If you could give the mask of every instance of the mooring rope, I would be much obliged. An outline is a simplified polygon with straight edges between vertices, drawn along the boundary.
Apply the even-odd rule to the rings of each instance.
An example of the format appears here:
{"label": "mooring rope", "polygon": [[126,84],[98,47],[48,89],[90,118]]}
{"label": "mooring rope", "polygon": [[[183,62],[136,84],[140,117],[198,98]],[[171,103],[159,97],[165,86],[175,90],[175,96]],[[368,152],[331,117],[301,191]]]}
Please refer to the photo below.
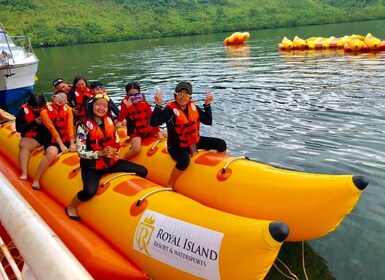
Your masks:
{"label": "mooring rope", "polygon": [[282,261],[278,258],[276,259],[286,268],[290,275],[285,274],[282,270],[281,271],[275,263],[274,262],[274,267],[283,275],[289,279],[294,280],[299,280],[297,276],[293,273],[291,271],[287,265]]}
{"label": "mooring rope", "polygon": [[[283,275],[289,279],[296,280],[298,280],[298,277],[293,273],[291,271],[287,265],[277,257],[277,261],[279,261],[287,270],[290,274],[290,275],[285,274],[282,270],[281,271],[275,263],[272,265]],[[305,256],[304,241],[302,241],[301,246],[301,252],[302,266],[305,279],[308,280],[308,277],[305,264]]]}
{"label": "mooring rope", "polygon": [[304,275],[306,279],[307,280],[308,280],[308,278],[305,266],[305,261],[304,254],[305,256],[304,247],[304,241],[302,241],[302,265],[304,273]]}

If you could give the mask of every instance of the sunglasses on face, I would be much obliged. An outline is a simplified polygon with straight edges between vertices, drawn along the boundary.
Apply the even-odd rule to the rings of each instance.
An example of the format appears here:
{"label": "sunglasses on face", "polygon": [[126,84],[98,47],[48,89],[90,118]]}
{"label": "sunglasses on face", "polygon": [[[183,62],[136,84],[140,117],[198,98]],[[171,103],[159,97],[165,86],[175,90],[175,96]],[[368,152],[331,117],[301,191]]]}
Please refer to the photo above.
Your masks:
{"label": "sunglasses on face", "polygon": [[175,92],[175,95],[178,97],[183,97],[187,99],[192,97],[190,96],[192,95],[185,93],[179,93]]}
{"label": "sunglasses on face", "polygon": [[110,100],[110,99],[107,95],[103,94],[98,94],[94,96],[94,98],[95,100],[103,98],[104,99],[109,102]]}
{"label": "sunglasses on face", "polygon": [[55,95],[55,99],[56,97],[60,102],[67,103],[67,99],[66,98],[59,95]]}

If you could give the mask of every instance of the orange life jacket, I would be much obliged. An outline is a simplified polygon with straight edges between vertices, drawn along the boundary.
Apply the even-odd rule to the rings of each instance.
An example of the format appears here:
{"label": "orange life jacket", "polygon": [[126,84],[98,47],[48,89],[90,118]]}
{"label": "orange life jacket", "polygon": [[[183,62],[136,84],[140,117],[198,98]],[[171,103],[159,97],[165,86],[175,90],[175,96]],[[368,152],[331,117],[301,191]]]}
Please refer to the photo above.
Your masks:
{"label": "orange life jacket", "polygon": [[[90,132],[87,139],[87,147],[95,151],[102,151],[105,147],[110,146],[119,150],[120,148],[120,143],[116,143],[116,128],[111,118],[105,115],[103,118],[104,130],[93,120],[88,118],[84,121],[86,129]],[[118,157],[109,158],[102,156],[97,159],[95,169],[99,170],[108,168],[112,166],[118,159]]]}
{"label": "orange life jacket", "polygon": [[[60,106],[58,111],[57,107],[53,104],[52,103],[47,105],[47,111],[48,115],[52,121],[63,143],[69,142],[70,140],[68,130],[68,125],[69,107],[65,105],[61,107]],[[53,136],[51,139],[51,143],[56,143],[56,141]]]}
{"label": "orange life jacket", "polygon": [[[25,104],[20,107],[23,108],[23,109],[27,123],[31,123],[34,122],[36,117],[37,117],[34,112],[28,104]],[[38,125],[35,126],[30,129],[30,130],[25,133],[24,137],[26,137],[35,138],[38,132]]]}
{"label": "orange life jacket", "polygon": [[[149,112],[151,112],[151,108],[147,102],[145,101],[140,101],[128,107],[128,113],[126,117],[126,118],[128,122],[132,122],[135,128],[135,134],[141,135],[143,138],[148,137],[152,133],[153,129],[149,124],[149,120],[151,115]],[[127,96],[123,98],[122,103],[125,105],[129,97],[128,98]]]}
{"label": "orange life jacket", "polygon": [[199,115],[195,102],[189,101],[187,105],[188,115],[187,117],[182,110],[177,106],[176,102],[171,102],[166,105],[172,109],[176,119],[175,126],[175,130],[179,138],[181,147],[188,147],[198,142],[200,138],[199,133],[200,122],[199,119]]}
{"label": "orange life jacket", "polygon": [[84,101],[84,97],[86,96],[89,98],[91,98],[93,96],[89,89],[86,87],[84,91],[85,92],[78,92],[76,89],[74,93],[75,98],[75,102],[74,106],[79,112],[79,116],[81,117],[85,115],[85,109],[83,105]]}

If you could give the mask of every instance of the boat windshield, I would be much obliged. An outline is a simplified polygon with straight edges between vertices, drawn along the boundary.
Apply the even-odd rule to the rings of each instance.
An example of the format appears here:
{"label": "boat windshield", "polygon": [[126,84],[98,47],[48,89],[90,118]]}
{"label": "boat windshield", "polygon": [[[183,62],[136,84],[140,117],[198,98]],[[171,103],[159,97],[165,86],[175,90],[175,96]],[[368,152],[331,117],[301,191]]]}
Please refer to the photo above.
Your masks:
{"label": "boat windshield", "polygon": [[0,29],[0,45],[4,46],[8,46],[9,43],[9,46],[15,46],[12,40],[7,34],[7,33]]}

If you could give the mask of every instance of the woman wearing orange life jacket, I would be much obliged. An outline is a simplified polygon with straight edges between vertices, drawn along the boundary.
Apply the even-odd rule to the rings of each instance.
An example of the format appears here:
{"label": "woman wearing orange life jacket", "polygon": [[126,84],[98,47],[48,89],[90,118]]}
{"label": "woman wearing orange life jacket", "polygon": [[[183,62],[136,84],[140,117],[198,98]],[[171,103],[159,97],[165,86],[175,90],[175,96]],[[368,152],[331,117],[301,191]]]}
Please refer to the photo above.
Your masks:
{"label": "woman wearing orange life jacket", "polygon": [[40,180],[44,172],[53,160],[55,159],[59,152],[66,153],[70,151],[72,152],[76,151],[76,148],[74,140],[73,117],[71,108],[67,104],[67,95],[64,90],[60,90],[53,95],[53,102],[45,107],[40,113],[41,120],[48,129],[50,133],[50,139],[44,143],[44,146],[46,155],[40,163],[38,167],[31,187],[36,190],[40,190]]}
{"label": "woman wearing orange life jacket", "polygon": [[152,113],[151,106],[147,101],[143,99],[139,84],[134,82],[131,82],[126,85],[125,89],[127,94],[121,102],[121,110],[118,116],[116,124],[119,128],[124,120],[126,120],[127,134],[130,138],[131,143],[131,147],[124,156],[125,159],[129,159],[140,153],[141,147],[142,139],[150,137],[158,137],[158,139],[162,141],[167,137],[167,133],[159,128],[158,126],[154,127],[150,126],[149,123]]}
{"label": "woman wearing orange life jacket", "polygon": [[[83,106],[84,112],[86,112],[88,105],[89,102],[88,101],[94,96],[98,94],[103,94],[108,95],[108,94],[103,84],[99,81],[94,81],[90,84],[89,88],[90,92],[90,96],[89,94],[84,95],[83,102]],[[116,118],[119,114],[120,110],[119,109],[113,101],[114,100],[110,99],[111,109],[112,116]]]}
{"label": "woman wearing orange life jacket", "polygon": [[168,136],[167,141],[167,147],[169,155],[177,162],[171,173],[167,187],[173,187],[177,179],[181,176],[183,172],[188,166],[190,162],[190,157],[196,154],[198,149],[215,150],[218,152],[225,152],[227,148],[225,141],[219,138],[199,136],[200,123],[208,125],[212,125],[212,118],[211,103],[213,100],[213,96],[210,91],[206,90],[206,98],[202,109],[195,104],[191,99],[192,93],[192,85],[188,82],[181,82],[176,86],[174,95],[175,101],[170,102],[162,109],[162,91],[157,92],[154,97],[156,104],[151,118],[150,125],[155,126],[166,123]]}
{"label": "woman wearing orange life jacket", "polygon": [[119,158],[120,142],[117,130],[111,118],[111,109],[110,98],[104,94],[96,94],[89,102],[87,108],[85,117],[80,121],[77,127],[76,140],[77,151],[80,157],[81,174],[83,185],[83,189],[77,193],[65,210],[70,219],[79,221],[80,219],[76,210],[78,205],[89,200],[96,194],[101,177],[107,173],[124,172],[134,172],[139,176],[145,178],[148,172],[145,167]]}
{"label": "woman wearing orange life jacket", "polygon": [[85,115],[85,113],[83,103],[84,105],[84,98],[85,96],[90,97],[92,96],[88,87],[87,80],[82,76],[76,76],[73,81],[73,85],[68,94],[68,101],[69,105],[72,109],[73,114],[74,116],[75,122]]}
{"label": "woman wearing orange life jacket", "polygon": [[28,177],[27,172],[28,163],[33,150],[40,145],[43,145],[50,135],[48,130],[42,122],[40,115],[40,111],[46,106],[46,99],[41,95],[34,95],[29,98],[28,102],[21,106],[16,116],[16,131],[20,133],[21,137],[22,137],[19,143],[19,157],[18,157],[21,170],[20,180],[27,180]]}

